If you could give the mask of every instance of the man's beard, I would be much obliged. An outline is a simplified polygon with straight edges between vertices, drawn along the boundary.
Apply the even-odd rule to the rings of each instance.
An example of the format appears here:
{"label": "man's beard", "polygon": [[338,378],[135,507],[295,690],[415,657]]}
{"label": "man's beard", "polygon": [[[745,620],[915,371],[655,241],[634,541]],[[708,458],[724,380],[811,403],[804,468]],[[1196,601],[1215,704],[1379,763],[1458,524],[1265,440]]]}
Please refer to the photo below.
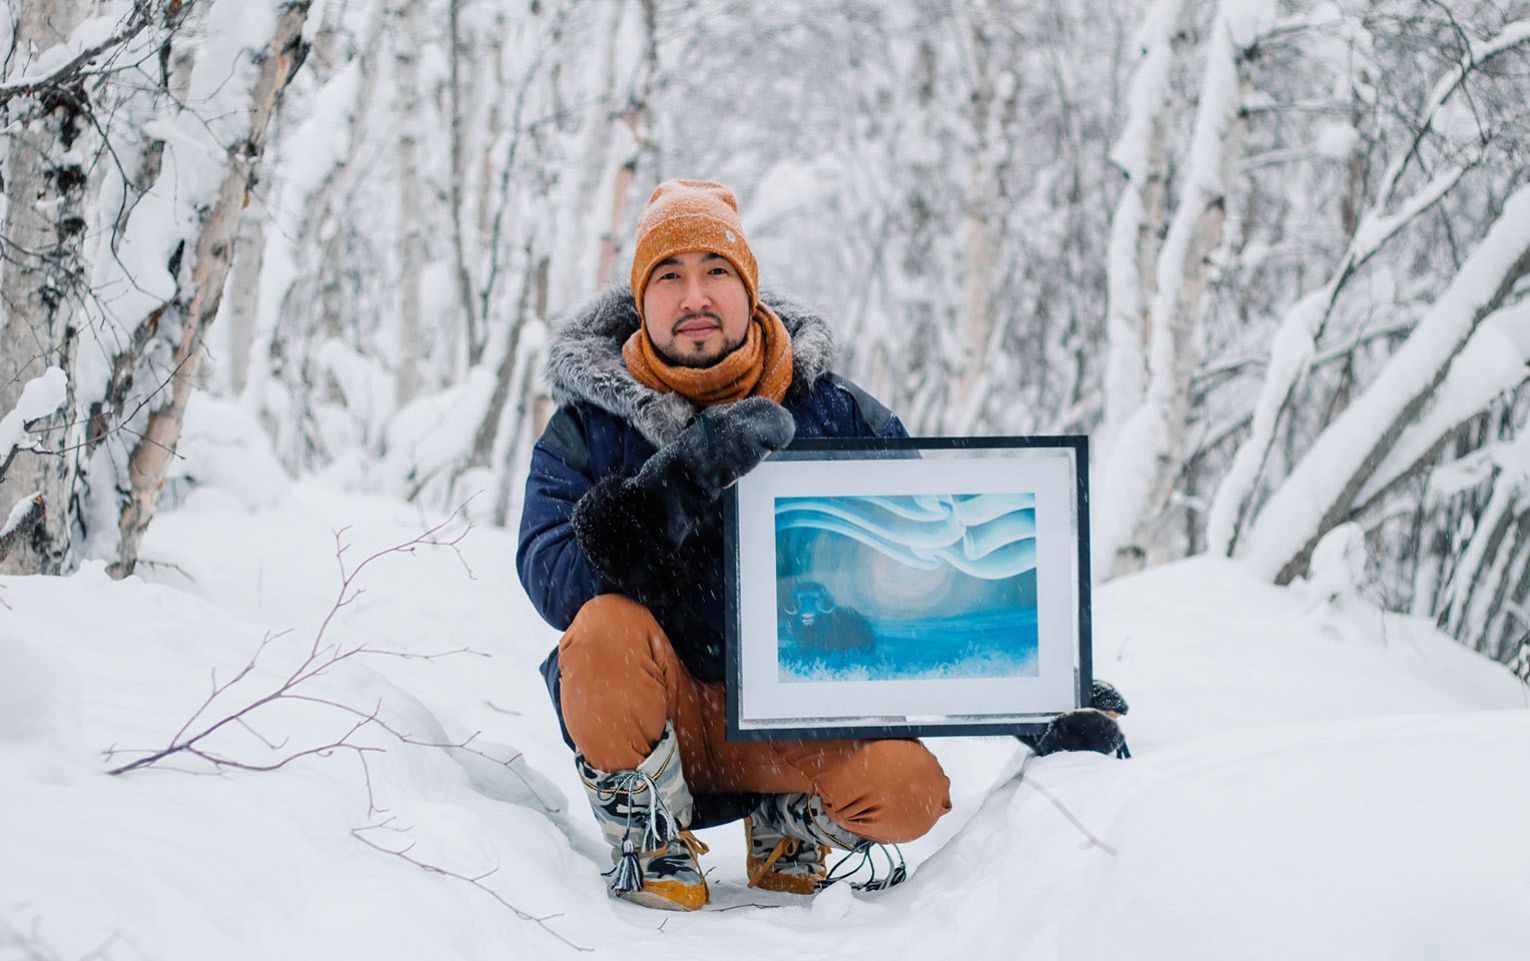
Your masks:
{"label": "man's beard", "polygon": [[[681,354],[671,349],[654,344],[655,350],[665,361],[673,366],[697,369],[709,368],[720,362],[743,345],[747,337],[747,326],[745,332],[734,341],[729,342],[725,339],[724,343],[712,353],[699,355],[693,354]],[[684,335],[678,335],[673,342],[677,344],[686,340]],[[677,326],[692,318],[687,317],[675,322]]]}

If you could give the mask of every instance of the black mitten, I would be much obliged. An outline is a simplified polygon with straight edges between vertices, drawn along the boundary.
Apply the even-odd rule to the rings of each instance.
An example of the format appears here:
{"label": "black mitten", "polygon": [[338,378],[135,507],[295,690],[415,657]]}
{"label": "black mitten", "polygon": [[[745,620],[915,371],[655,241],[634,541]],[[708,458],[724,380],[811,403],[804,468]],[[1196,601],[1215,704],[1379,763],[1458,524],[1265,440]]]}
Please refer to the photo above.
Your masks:
{"label": "black mitten", "polygon": [[1092,682],[1092,686],[1090,707],[1115,715],[1124,715],[1128,713],[1129,707],[1126,701],[1119,691],[1110,683],[1097,679]]}
{"label": "black mitten", "polygon": [[1124,756],[1125,737],[1116,721],[1104,712],[1089,708],[1075,710],[1056,716],[1031,746],[1037,755],[1044,756],[1061,751],[1091,751],[1102,754]]}
{"label": "black mitten", "polygon": [[654,454],[628,483],[642,490],[658,509],[658,530],[673,546],[681,544],[705,515],[705,509],[718,499],[722,491],[760,463],[766,454],[789,445],[796,429],[791,413],[765,397],[752,397],[730,405],[703,410],[677,439]]}
{"label": "black mitten", "polygon": [[663,510],[657,498],[628,479],[614,476],[601,480],[577,502],[571,521],[580,548],[604,577],[629,596],[650,606],[669,600],[682,585],[695,583],[704,561],[698,537],[678,548],[655,531]]}
{"label": "black mitten", "polygon": [[630,478],[609,477],[595,484],[577,503],[571,520],[579,546],[604,576],[641,601],[655,596],[655,592],[682,585],[695,573],[697,549],[686,542],[724,490],[759,463],[767,453],[785,447],[794,436],[795,421],[783,407],[765,398],[756,397],[701,412],[679,437],[649,458],[637,475]]}
{"label": "black mitten", "polygon": [[1090,706],[1065,713],[1053,718],[1041,735],[1018,735],[1018,739],[1042,756],[1061,751],[1092,751],[1124,758],[1130,757],[1124,735],[1114,718],[1128,713],[1129,707],[1125,699],[1113,685],[1101,680],[1093,680]]}

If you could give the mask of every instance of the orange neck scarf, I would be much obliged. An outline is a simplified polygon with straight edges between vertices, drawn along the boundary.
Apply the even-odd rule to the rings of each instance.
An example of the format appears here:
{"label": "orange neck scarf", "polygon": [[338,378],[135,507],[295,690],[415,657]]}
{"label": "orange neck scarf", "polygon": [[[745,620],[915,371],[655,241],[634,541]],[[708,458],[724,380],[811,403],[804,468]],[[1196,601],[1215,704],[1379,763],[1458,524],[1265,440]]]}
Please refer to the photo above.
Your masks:
{"label": "orange neck scarf", "polygon": [[700,407],[734,402],[750,396],[764,396],[778,403],[783,401],[792,379],[792,353],[790,336],[781,320],[769,307],[761,303],[756,306],[742,345],[717,363],[704,369],[673,365],[660,356],[644,328],[640,327],[624,344],[623,356],[629,370],[638,382],[661,393],[677,392]]}

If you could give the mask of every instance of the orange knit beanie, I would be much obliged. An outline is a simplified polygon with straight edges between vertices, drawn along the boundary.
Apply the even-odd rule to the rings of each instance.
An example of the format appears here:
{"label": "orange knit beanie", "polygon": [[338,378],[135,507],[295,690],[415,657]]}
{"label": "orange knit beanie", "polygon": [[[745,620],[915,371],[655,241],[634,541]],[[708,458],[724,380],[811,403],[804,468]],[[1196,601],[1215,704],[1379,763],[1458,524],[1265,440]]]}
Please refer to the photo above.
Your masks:
{"label": "orange knit beanie", "polygon": [[659,262],[681,253],[700,252],[715,253],[729,260],[738,271],[748,292],[751,312],[758,303],[758,264],[744,236],[735,195],[720,183],[701,180],[673,179],[657,185],[637,223],[636,242],[631,273],[631,286],[639,315],[643,314],[643,297],[651,272]]}

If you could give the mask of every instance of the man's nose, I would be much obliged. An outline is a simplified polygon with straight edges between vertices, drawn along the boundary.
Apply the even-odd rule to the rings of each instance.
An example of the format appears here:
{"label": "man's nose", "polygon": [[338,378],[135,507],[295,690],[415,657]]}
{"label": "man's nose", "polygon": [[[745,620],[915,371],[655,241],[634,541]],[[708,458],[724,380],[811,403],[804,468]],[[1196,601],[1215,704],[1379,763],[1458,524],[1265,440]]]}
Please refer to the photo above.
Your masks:
{"label": "man's nose", "polygon": [[709,300],[703,284],[701,278],[693,276],[685,279],[683,283],[681,305],[683,310],[698,310],[708,305]]}

